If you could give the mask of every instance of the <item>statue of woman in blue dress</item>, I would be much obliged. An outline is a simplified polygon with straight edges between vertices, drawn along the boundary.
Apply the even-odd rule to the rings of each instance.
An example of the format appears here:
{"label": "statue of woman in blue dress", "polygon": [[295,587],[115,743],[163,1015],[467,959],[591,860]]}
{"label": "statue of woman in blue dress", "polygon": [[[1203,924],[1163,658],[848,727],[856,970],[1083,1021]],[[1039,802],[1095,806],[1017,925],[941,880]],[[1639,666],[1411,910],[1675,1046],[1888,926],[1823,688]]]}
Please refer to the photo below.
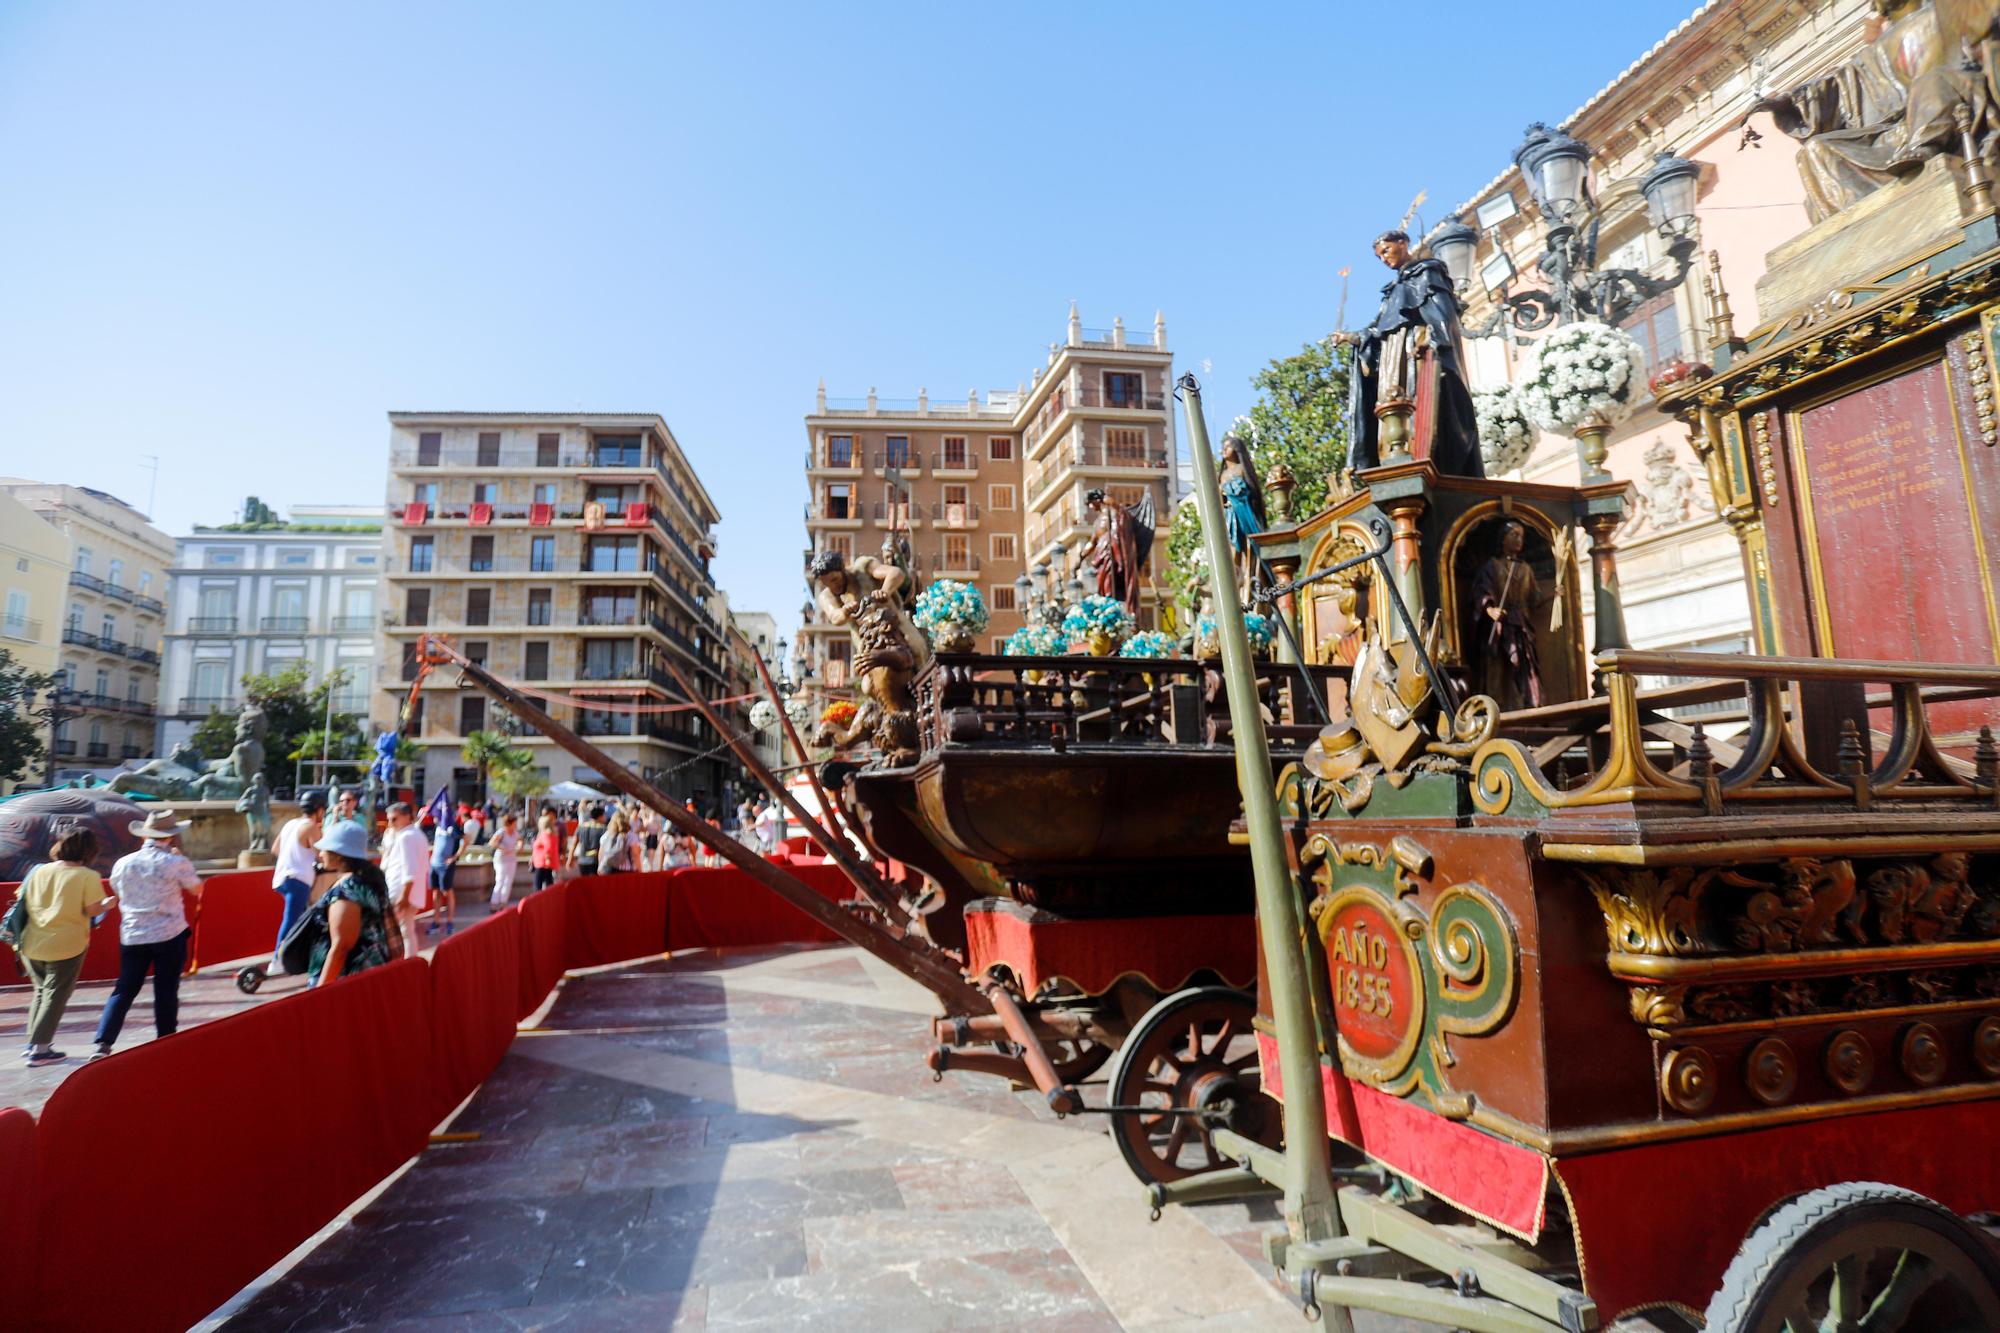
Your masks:
{"label": "statue of woman in blue dress", "polygon": [[1223,500],[1228,540],[1234,555],[1236,584],[1239,598],[1247,600],[1258,562],[1251,536],[1265,530],[1267,523],[1262,486],[1248,447],[1239,436],[1232,432],[1223,439],[1219,483]]}

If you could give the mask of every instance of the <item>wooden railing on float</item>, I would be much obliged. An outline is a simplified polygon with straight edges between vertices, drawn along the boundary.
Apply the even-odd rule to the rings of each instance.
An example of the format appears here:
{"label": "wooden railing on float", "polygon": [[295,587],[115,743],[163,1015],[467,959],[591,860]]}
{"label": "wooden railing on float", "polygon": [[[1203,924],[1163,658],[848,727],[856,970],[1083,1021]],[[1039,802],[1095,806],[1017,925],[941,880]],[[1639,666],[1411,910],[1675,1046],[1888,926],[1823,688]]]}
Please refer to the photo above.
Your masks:
{"label": "wooden railing on float", "polygon": [[[1228,707],[1215,665],[1186,658],[1126,658],[1067,655],[1039,657],[978,655],[935,659],[914,680],[923,749],[927,754],[948,743],[1050,747],[1060,752],[1074,745],[1229,747]],[[1320,732],[1322,714],[1304,694],[1308,678],[1324,708],[1339,717],[1341,709],[1327,705],[1330,681],[1346,679],[1347,667],[1304,667],[1261,662],[1259,672],[1260,698],[1271,719],[1270,734],[1300,747]]]}
{"label": "wooden railing on float", "polygon": [[[1499,734],[1473,757],[1476,804],[1490,814],[1508,810],[1518,790],[1550,809],[1634,802],[1684,802],[1717,814],[1731,802],[1839,801],[1865,811],[1880,802],[1965,800],[2000,808],[2000,750],[1990,723],[1943,747],[1932,730],[1932,708],[2000,696],[2000,667],[1673,652],[1614,650],[1597,656],[1604,694],[1590,699],[1503,714]],[[1741,707],[1678,719],[1670,711],[1732,701]],[[1687,682],[1663,689],[1640,690],[1641,676],[1679,677]],[[1725,739],[1711,732],[1734,723],[1741,730]],[[1970,749],[1969,759],[1947,754],[1945,749]]]}

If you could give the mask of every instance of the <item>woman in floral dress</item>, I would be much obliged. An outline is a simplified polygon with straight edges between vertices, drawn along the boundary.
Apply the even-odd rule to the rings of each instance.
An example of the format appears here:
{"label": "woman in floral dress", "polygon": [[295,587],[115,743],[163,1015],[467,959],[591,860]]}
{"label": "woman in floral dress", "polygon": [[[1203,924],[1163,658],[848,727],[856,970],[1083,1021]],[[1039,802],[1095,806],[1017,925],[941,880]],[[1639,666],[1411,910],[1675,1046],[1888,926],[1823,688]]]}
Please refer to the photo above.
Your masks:
{"label": "woman in floral dress", "polygon": [[368,859],[366,833],[358,824],[345,823],[336,826],[316,844],[330,867],[343,873],[324,896],[328,929],[313,946],[308,972],[313,985],[348,976],[394,960],[387,885],[381,870]]}

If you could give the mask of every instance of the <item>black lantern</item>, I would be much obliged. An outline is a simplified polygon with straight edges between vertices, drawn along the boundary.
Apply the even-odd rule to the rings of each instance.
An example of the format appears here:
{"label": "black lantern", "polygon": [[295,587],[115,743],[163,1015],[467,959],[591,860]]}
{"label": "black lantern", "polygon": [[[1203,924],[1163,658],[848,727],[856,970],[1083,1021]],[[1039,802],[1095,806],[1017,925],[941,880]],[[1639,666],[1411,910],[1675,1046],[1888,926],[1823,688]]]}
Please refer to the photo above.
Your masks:
{"label": "black lantern", "polygon": [[1429,239],[1430,252],[1446,266],[1456,287],[1462,291],[1468,288],[1473,278],[1478,237],[1478,232],[1454,213]]}
{"label": "black lantern", "polygon": [[1669,152],[1657,153],[1654,164],[1640,181],[1639,188],[1646,202],[1650,219],[1655,227],[1670,239],[1685,234],[1693,225],[1699,174],[1698,164]]}

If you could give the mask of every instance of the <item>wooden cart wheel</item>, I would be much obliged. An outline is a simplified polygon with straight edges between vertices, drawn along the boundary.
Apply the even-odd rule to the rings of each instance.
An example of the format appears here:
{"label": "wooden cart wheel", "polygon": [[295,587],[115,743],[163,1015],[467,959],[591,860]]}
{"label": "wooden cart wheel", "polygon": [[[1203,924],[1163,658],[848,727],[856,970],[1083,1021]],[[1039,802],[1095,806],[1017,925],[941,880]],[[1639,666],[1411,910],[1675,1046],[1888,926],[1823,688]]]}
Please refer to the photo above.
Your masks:
{"label": "wooden cart wheel", "polygon": [[1752,1233],[1731,1263],[1705,1314],[1708,1333],[1982,1333],[2000,1328],[2000,1260],[1991,1242],[1948,1210],[1912,1191],[1876,1182],[1850,1182],[1811,1191],[1778,1208]]}
{"label": "wooden cart wheel", "polygon": [[[1110,1104],[1171,1109],[1228,1108],[1220,1123],[1259,1142],[1276,1146],[1281,1124],[1277,1104],[1261,1094],[1251,995],[1225,987],[1196,987],[1165,997],[1142,1017],[1118,1050],[1109,1081]],[[1132,1172],[1144,1183],[1165,1183],[1226,1164],[1211,1142],[1209,1122],[1197,1116],[1138,1113],[1113,1114],[1113,1139]]]}
{"label": "wooden cart wheel", "polygon": [[1058,1039],[1047,1044],[1048,1054],[1061,1082],[1071,1084],[1087,1079],[1105,1065],[1113,1053],[1113,1047],[1086,1037]]}

